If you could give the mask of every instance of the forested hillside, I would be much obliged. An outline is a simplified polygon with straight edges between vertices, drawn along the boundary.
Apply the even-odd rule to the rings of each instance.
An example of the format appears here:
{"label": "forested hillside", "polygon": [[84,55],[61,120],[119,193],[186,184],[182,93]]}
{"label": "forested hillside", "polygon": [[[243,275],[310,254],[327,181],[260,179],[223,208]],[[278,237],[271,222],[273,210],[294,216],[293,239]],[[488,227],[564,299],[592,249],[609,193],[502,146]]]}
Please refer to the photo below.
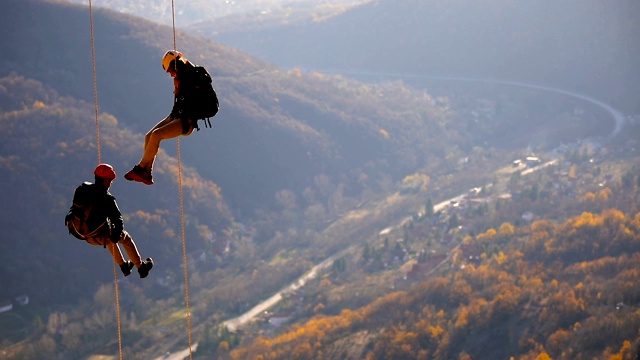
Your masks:
{"label": "forested hillside", "polygon": [[[429,94],[409,90],[401,84],[369,86],[338,77],[285,71],[218,43],[178,32],[178,46],[188,58],[207,67],[212,74],[221,102],[221,110],[214,122],[214,131],[201,131],[184,142],[185,162],[195,167],[205,176],[220,185],[227,201],[246,216],[250,216],[259,208],[271,208],[275,203],[273,194],[285,188],[300,193],[313,182],[316,176],[325,176],[335,184],[357,183],[363,173],[373,179],[383,172],[393,181],[424,165],[437,165],[446,153],[455,151],[469,134],[454,126],[446,108],[435,106]],[[172,44],[171,28],[105,10],[95,10],[95,23],[97,78],[100,109],[114,115],[122,125],[137,132],[145,132],[171,110],[171,79],[160,68],[160,57]],[[17,74],[48,84],[61,94],[93,102],[91,59],[87,8],[44,1],[10,1],[3,2],[2,20],[8,30],[0,42],[1,49],[11,49],[12,56],[1,60],[0,75]],[[362,186],[356,186],[354,191],[363,191]],[[452,143],[447,138],[460,139]]]}
{"label": "forested hillside", "polygon": [[[94,107],[82,101],[60,96],[53,90],[34,80],[14,75],[0,79],[0,134],[3,138],[1,155],[2,183],[2,225],[5,230],[4,240],[0,243],[2,260],[0,267],[4,285],[0,292],[5,299],[14,294],[29,293],[36,302],[67,303],[80,297],[98,281],[108,280],[110,275],[102,271],[111,267],[100,248],[93,248],[69,236],[64,225],[64,217],[69,209],[75,188],[85,181],[93,181],[93,169],[97,161],[96,136],[94,124],[90,121]],[[182,260],[174,254],[179,247],[180,218],[173,215],[178,196],[176,159],[161,151],[157,171],[158,183],[155,187],[138,191],[121,178],[116,179],[112,191],[117,198],[126,220],[126,227],[137,241],[143,256],[152,256],[169,268],[176,267]],[[193,168],[184,168],[185,207],[189,218],[202,228],[189,227],[190,249],[204,248],[209,239],[197,232],[210,232],[230,228],[233,222],[231,212],[224,200],[217,185],[201,178]],[[101,126],[100,136],[103,160],[114,164],[117,174],[123,174],[128,157],[134,158],[138,153],[141,136],[120,127],[117,118],[103,112],[99,118]]]}
{"label": "forested hillside", "polygon": [[[313,303],[315,316],[307,321],[290,327],[272,335],[262,335],[230,352],[231,359],[513,359],[636,359],[639,353],[640,295],[637,263],[640,259],[640,215],[638,208],[640,189],[636,158],[634,167],[623,166],[621,174],[604,189],[592,181],[576,190],[577,198],[562,196],[562,192],[541,185],[548,181],[559,184],[552,171],[527,184],[538,190],[535,194],[527,191],[494,209],[466,212],[475,215],[473,223],[498,224],[474,235],[469,231],[448,257],[447,264],[426,280],[408,288],[390,292],[361,307],[336,309],[328,283],[341,284],[352,276],[341,275],[336,267],[318,286],[323,290]],[[413,222],[405,231],[402,246],[408,249],[435,248],[431,232],[423,232],[432,220],[428,217]],[[589,178],[590,169],[614,169],[605,164],[596,167],[583,163],[571,166],[578,179]],[[529,209],[540,216],[531,223],[515,215]],[[349,272],[355,271],[355,264],[363,261],[366,250],[360,259],[346,261]],[[469,219],[460,222],[473,229]],[[211,353],[227,354],[219,348]],[[348,296],[350,291],[342,291],[341,296]],[[427,257],[423,266],[430,264]]]}

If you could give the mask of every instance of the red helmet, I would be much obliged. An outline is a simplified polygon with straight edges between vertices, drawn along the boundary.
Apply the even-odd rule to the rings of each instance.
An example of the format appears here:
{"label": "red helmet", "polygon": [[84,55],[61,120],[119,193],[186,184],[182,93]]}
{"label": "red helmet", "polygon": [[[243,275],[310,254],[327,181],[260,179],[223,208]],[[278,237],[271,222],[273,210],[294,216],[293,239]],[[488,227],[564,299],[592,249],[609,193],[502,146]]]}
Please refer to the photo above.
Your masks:
{"label": "red helmet", "polygon": [[99,164],[94,171],[95,176],[99,178],[107,179],[112,180],[116,178],[116,174],[115,170],[111,165],[102,163],[104,164]]}

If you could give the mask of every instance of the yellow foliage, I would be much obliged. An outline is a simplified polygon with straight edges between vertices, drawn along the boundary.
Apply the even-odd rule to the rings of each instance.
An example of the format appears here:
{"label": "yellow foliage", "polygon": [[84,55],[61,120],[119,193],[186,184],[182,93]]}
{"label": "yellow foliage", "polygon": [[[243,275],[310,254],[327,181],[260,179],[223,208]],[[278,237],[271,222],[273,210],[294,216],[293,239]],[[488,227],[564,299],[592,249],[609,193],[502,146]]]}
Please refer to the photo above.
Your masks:
{"label": "yellow foliage", "polygon": [[429,326],[427,329],[427,333],[430,337],[435,338],[437,338],[444,333],[444,329],[438,325],[439,326]]}
{"label": "yellow foliage", "polygon": [[228,352],[230,347],[229,343],[226,341],[221,341],[218,346],[218,351],[221,352]]}
{"label": "yellow foliage", "polygon": [[404,188],[413,189],[419,189],[420,193],[426,191],[430,179],[428,175],[416,173],[405,177],[402,182]]}
{"label": "yellow foliage", "polygon": [[515,232],[515,227],[511,224],[507,222],[506,222],[502,224],[499,229],[499,234],[502,236],[510,236],[514,234]]}
{"label": "yellow foliage", "polygon": [[324,304],[320,303],[314,307],[313,312],[316,313],[317,313],[323,310],[325,306]]}
{"label": "yellow foliage", "polygon": [[611,189],[607,188],[603,188],[598,194],[598,200],[601,201],[605,201],[609,199],[611,197],[612,193]]}
{"label": "yellow foliage", "polygon": [[491,228],[489,228],[483,234],[479,234],[476,238],[478,240],[483,241],[487,241],[491,240],[495,237],[497,233],[495,229]]}
{"label": "yellow foliage", "polygon": [[501,265],[508,261],[508,256],[501,251],[499,253],[494,255],[493,257],[495,261],[496,261],[498,265]]}
{"label": "yellow foliage", "polygon": [[591,192],[588,192],[580,198],[580,201],[583,202],[595,202],[596,198],[595,194]]}
{"label": "yellow foliage", "polygon": [[463,307],[460,311],[456,320],[455,325],[456,328],[463,328],[467,326],[468,322],[468,317],[469,311],[468,313],[467,307]]}
{"label": "yellow foliage", "polygon": [[630,352],[631,348],[631,343],[628,341],[624,341],[622,346],[618,354],[617,354],[610,356],[609,360],[621,360],[625,359],[625,354],[634,355]]}
{"label": "yellow foliage", "polygon": [[544,352],[540,354],[536,357],[536,360],[552,360],[552,358],[545,352]]}

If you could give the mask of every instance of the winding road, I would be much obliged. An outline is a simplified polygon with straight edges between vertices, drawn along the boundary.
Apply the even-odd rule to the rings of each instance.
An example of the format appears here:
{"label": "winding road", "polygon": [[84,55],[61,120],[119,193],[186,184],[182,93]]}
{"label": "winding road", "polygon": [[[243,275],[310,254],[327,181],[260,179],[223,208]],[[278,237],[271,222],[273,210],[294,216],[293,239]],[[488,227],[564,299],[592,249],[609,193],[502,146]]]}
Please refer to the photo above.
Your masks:
{"label": "winding road", "polygon": [[610,140],[619,134],[624,125],[625,117],[622,112],[599,100],[589,96],[561,89],[543,85],[523,82],[482,78],[453,77],[418,74],[395,73],[389,72],[374,72],[351,70],[315,70],[320,72],[344,75],[350,75],[354,76],[396,79],[402,78],[407,79],[426,79],[452,81],[459,81],[492,84],[498,84],[529,88],[558,93],[580,99],[584,101],[595,105],[603,109],[610,114],[615,123],[613,131],[608,135],[607,139]]}

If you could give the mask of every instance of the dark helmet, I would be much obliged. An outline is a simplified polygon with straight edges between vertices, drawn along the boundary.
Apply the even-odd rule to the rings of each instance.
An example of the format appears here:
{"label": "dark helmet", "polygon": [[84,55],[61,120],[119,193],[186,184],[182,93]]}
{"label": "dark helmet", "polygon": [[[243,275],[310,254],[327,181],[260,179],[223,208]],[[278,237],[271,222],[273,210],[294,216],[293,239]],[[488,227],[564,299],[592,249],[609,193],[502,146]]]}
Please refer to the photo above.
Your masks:
{"label": "dark helmet", "polygon": [[112,180],[116,178],[116,173],[114,169],[111,165],[104,163],[103,164],[99,164],[95,169],[94,171],[94,175],[99,178]]}

